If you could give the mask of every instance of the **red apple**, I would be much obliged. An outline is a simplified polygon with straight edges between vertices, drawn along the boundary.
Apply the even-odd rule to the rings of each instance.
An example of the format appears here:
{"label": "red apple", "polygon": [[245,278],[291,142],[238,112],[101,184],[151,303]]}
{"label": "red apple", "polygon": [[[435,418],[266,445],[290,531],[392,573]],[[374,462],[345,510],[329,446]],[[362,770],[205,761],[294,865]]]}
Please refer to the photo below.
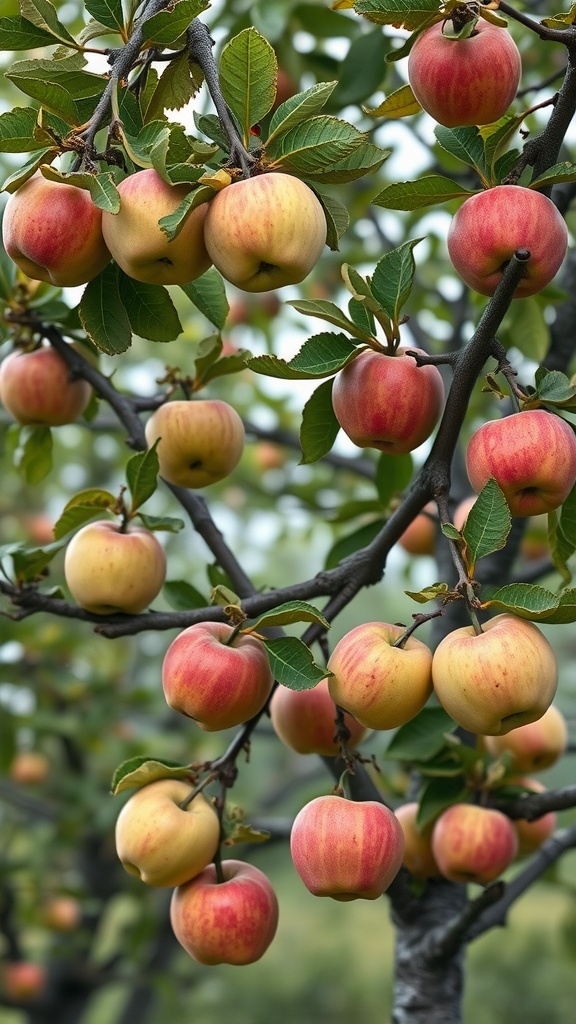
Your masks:
{"label": "red apple", "polygon": [[170,645],[164,658],[162,669],[162,683],[166,700],[170,707],[196,720],[204,730],[213,731],[230,728],[250,719],[261,710],[271,692],[273,678],[265,648],[260,640],[253,636],[238,634],[232,639],[233,628],[224,622],[200,622],[189,627],[180,633]]}
{"label": "red apple", "polygon": [[102,233],[102,211],[94,204],[88,191],[71,185],[48,180],[38,171],[10,196],[5,208],[2,225],[3,244],[9,256],[28,277],[61,287],[81,285],[96,277],[111,260]]}
{"label": "red apple", "polygon": [[[279,685],[276,690],[270,703],[270,715],[275,732],[284,744],[300,754],[317,754],[323,756],[337,756],[340,752],[340,745],[335,741],[336,729],[336,708],[328,690],[328,681],[324,679],[311,689],[298,691]],[[359,744],[367,731],[366,727],[357,722],[351,715],[344,713],[344,723],[350,733],[347,745],[353,748]]]}
{"label": "red apple", "polygon": [[492,476],[505,494],[512,516],[526,517],[550,512],[564,503],[576,481],[576,436],[572,427],[558,416],[540,408],[517,413],[484,423],[470,438],[466,455],[467,472],[472,486],[478,493]]}
{"label": "red apple", "polygon": [[407,68],[409,83],[416,98],[426,112],[441,124],[450,127],[492,124],[503,116],[515,97],[521,76],[521,60],[519,51],[508,30],[488,24],[485,20],[479,19],[471,35],[464,39],[453,39],[445,32],[452,27],[451,22],[438,22],[419,35],[410,52]]}
{"label": "red apple", "polygon": [[177,940],[194,960],[205,965],[227,964],[242,965],[253,963],[263,956],[275,936],[278,920],[278,903],[273,887],[265,874],[254,866],[237,860],[222,861],[223,881],[218,881],[215,865],[211,865],[190,881],[174,890],[170,909],[171,925]]}
{"label": "red apple", "polygon": [[[557,815],[553,812],[548,812],[533,820],[529,821],[525,819],[514,819],[513,824],[515,828],[518,840],[518,856],[525,856],[534,852],[555,832],[557,825]],[[538,780],[528,777],[520,777],[511,780],[512,784],[524,786],[534,793],[546,792],[546,787]]]}
{"label": "red apple", "polygon": [[11,762],[8,770],[10,778],[15,782],[22,785],[36,785],[40,784],[46,780],[50,772],[50,762],[46,755],[39,751],[21,751],[16,754]]}
{"label": "red apple", "polygon": [[483,624],[481,633],[477,636],[472,626],[458,628],[445,636],[436,649],[432,663],[433,684],[438,699],[449,715],[463,728],[473,733],[488,736],[498,736],[542,717],[552,702],[556,689],[558,676],[556,659],[549,642],[532,622],[504,612]]}
{"label": "red apple", "polygon": [[413,800],[398,807],[395,812],[397,818],[400,823],[404,835],[405,847],[403,862],[404,867],[413,875],[420,878],[426,878],[437,877],[440,873],[432,851],[432,826],[422,829],[417,824],[419,804]]}
{"label": "red apple", "polygon": [[76,898],[65,894],[58,894],[47,900],[42,907],[42,920],[45,926],[56,932],[72,932],[80,926],[82,914],[80,903]]}
{"label": "red apple", "polygon": [[76,533],[67,546],[64,564],[66,582],[74,599],[84,609],[98,615],[108,615],[120,612],[136,614],[146,609],[163,588],[166,571],[166,556],[156,536],[145,528],[130,524],[124,529],[115,521],[99,520],[87,524]]}
{"label": "red apple", "polygon": [[415,555],[434,555],[437,532],[438,516],[435,502],[429,502],[422,513],[418,514],[399,539],[399,544],[409,553]]}
{"label": "red apple", "polygon": [[405,454],[422,444],[431,434],[440,416],[444,399],[444,385],[438,368],[433,365],[419,366],[405,348],[400,347],[394,356],[366,349],[335,375],[332,392],[332,404],[336,418],[344,431],[355,444],[363,448],[375,448],[390,454]]}
{"label": "red apple", "polygon": [[463,499],[456,507],[453,517],[453,524],[459,531],[463,530],[470,512],[477,499],[476,495]]}
{"label": "red apple", "polygon": [[234,408],[226,402],[214,399],[195,399],[191,401],[173,401],[165,403],[157,409],[146,423],[145,432],[149,448],[160,438],[157,449],[160,475],[170,484],[187,488],[202,488],[220,481],[230,474],[241,458],[244,446],[244,428],[242,420]]}
{"label": "red apple", "polygon": [[296,816],[291,832],[290,845],[292,859],[297,872],[312,895],[330,897],[338,901],[349,901],[360,898],[372,900],[378,898],[389,886],[400,869],[404,852],[404,838],[401,826],[394,814],[383,804],[376,801],[355,802],[335,795],[317,797],[305,805]]}
{"label": "red apple", "polygon": [[511,772],[527,773],[544,770],[555,764],[565,752],[568,741],[568,733],[565,717],[553,703],[538,720],[514,729],[502,736],[487,736],[485,740],[486,748],[493,756],[498,757],[505,753],[508,755]]}
{"label": "red apple", "polygon": [[47,984],[47,973],[44,967],[36,963],[22,960],[23,961],[9,961],[4,964],[1,970],[2,989],[7,998],[16,1003],[27,1003],[37,999]]}
{"label": "red apple", "polygon": [[393,645],[405,631],[404,627],[378,622],[369,622],[357,626],[344,635],[336,645],[328,661],[327,667],[333,674],[328,680],[329,691],[334,702],[351,714],[367,728],[379,730],[395,728],[411,720],[422,708],[432,692],[432,653],[425,644],[412,635],[401,648]]}
{"label": "red apple", "polygon": [[440,815],[435,823],[432,834],[432,851],[442,876],[454,882],[474,882],[485,886],[498,878],[514,859],[518,851],[518,841],[515,829],[510,819],[497,810],[467,803],[459,803],[451,806]]}
{"label": "red apple", "polygon": [[503,270],[515,251],[524,249],[530,252],[524,275],[514,293],[515,299],[532,295],[544,288],[554,277],[562,264],[566,252],[568,237],[565,223],[557,208],[547,196],[534,190],[515,185],[499,185],[469,197],[458,209],[450,225],[447,238],[448,253],[455,269],[467,285],[482,295],[493,295],[502,277]]}
{"label": "red apple", "polygon": [[23,425],[57,426],[74,422],[85,409],[91,397],[91,388],[87,381],[71,376],[69,367],[59,353],[49,345],[44,345],[30,351],[14,350],[0,363],[0,401],[17,422]]}

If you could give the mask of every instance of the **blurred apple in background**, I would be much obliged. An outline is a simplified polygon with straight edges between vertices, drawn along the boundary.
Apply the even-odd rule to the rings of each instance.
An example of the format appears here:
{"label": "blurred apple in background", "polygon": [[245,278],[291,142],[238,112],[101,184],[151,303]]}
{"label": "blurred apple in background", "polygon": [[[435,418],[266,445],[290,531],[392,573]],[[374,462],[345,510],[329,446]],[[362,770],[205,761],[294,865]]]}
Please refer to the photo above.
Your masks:
{"label": "blurred apple in background", "polygon": [[88,405],[93,390],[86,380],[78,378],[74,379],[66,362],[52,346],[46,344],[29,351],[18,349],[13,351],[0,363],[0,401],[17,422],[23,425],[57,426],[74,422]]}
{"label": "blurred apple in background", "polygon": [[529,773],[546,769],[555,764],[565,752],[568,744],[568,731],[565,717],[558,707],[552,704],[538,720],[514,729],[501,736],[486,736],[484,742],[489,753],[496,757],[507,754],[511,772],[520,773]]}
{"label": "blurred apple in background", "polygon": [[6,961],[0,969],[0,976],[2,988],[5,995],[9,1000],[18,1003],[31,1002],[38,998],[46,986],[48,979],[46,969],[39,964],[29,961]]}
{"label": "blurred apple in background", "polygon": [[45,926],[56,932],[70,932],[79,927],[82,917],[82,911],[80,903],[75,897],[62,893],[47,899],[42,906],[41,917]]}
{"label": "blurred apple in background", "polygon": [[165,403],[154,412],[144,427],[149,448],[160,438],[157,449],[160,475],[170,484],[187,488],[202,488],[220,481],[229,475],[240,461],[244,447],[244,428],[242,420],[234,408],[226,402],[214,399],[195,399],[191,401],[174,401]]}
{"label": "blurred apple in background", "polygon": [[422,513],[418,514],[399,539],[399,544],[409,553],[415,555],[434,555],[438,526],[438,514],[435,502],[429,502]]}
{"label": "blurred apple in background", "polygon": [[[530,821],[521,818],[512,820],[518,839],[518,856],[526,856],[536,851],[554,832],[557,826],[557,815],[553,812],[548,812],[537,818]],[[525,776],[510,780],[511,784],[525,787],[535,794],[546,792],[546,787],[538,780]]]}
{"label": "blurred apple in background", "polygon": [[452,881],[465,883],[470,882],[486,885],[500,877],[518,853],[518,840],[514,826],[509,818],[497,810],[469,803],[459,803],[451,806],[441,814],[435,822],[432,834],[432,852],[442,876]]}
{"label": "blurred apple in background", "polygon": [[432,825],[428,826],[422,829],[418,826],[417,819],[420,804],[414,801],[410,801],[396,808],[395,813],[404,833],[405,849],[403,859],[403,865],[413,875],[420,878],[438,877],[440,873],[432,849]]}
{"label": "blurred apple in background", "polygon": [[[325,678],[311,689],[298,691],[279,685],[276,689],[270,703],[270,715],[275,732],[284,744],[300,754],[317,754],[323,756],[338,756],[341,748],[334,738],[337,729],[335,704],[329,693],[328,682]],[[353,749],[360,743],[367,731],[366,727],[357,722],[351,715],[344,713],[344,724],[351,734],[345,743]]]}
{"label": "blurred apple in background", "polygon": [[35,785],[44,782],[50,774],[50,762],[47,756],[43,753],[39,751],[20,751],[14,757],[9,766],[8,772],[11,779],[18,784],[27,785]]}

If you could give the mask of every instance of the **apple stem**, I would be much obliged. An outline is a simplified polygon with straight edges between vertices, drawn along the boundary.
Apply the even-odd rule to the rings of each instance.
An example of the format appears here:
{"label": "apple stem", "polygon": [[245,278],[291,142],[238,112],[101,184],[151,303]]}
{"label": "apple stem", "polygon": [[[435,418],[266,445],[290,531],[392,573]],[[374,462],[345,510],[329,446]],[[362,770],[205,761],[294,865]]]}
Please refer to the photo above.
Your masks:
{"label": "apple stem", "polygon": [[475,610],[468,601],[468,613],[476,635],[480,635],[484,632],[478,618]]}
{"label": "apple stem", "polygon": [[444,613],[442,609],[438,609],[430,613],[417,613],[412,616],[413,620],[412,624],[408,627],[404,631],[391,646],[402,649],[410,637],[418,627],[430,620],[440,616]]}
{"label": "apple stem", "polygon": [[220,884],[224,883],[226,881],[223,870],[222,865],[221,847],[219,846],[217,851],[214,857],[213,861],[215,868],[217,883]]}

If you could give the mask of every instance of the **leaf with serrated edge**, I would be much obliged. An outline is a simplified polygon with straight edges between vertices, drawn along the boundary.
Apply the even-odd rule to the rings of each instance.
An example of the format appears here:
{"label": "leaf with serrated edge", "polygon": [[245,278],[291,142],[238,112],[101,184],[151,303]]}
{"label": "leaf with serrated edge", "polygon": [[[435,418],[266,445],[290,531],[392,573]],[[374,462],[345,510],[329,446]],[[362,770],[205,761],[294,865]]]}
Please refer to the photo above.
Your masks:
{"label": "leaf with serrated edge", "polygon": [[434,600],[448,593],[449,589],[448,584],[441,582],[427,586],[418,592],[404,591],[408,596],[417,602],[423,604],[431,600]]}
{"label": "leaf with serrated edge", "polygon": [[291,601],[283,604],[259,617],[256,622],[250,624],[246,632],[256,632],[264,628],[286,625],[297,622],[312,622],[319,623],[327,629],[331,628],[330,624],[314,606],[306,602],[300,601]]}
{"label": "leaf with serrated edge", "polygon": [[325,83],[319,83],[307,90],[291,97],[280,105],[274,113],[271,119],[267,144],[309,118],[317,114],[322,109],[337,85],[337,81]]}
{"label": "leaf with serrated edge", "polygon": [[317,666],[309,649],[302,641],[295,637],[281,637],[283,638],[265,639],[262,642],[267,652],[272,674],[278,682],[294,690],[304,690],[312,688],[323,679],[331,675],[328,669]]}
{"label": "leaf with serrated edge", "polygon": [[157,451],[157,441],[152,448],[134,455],[129,459],[126,468],[126,477],[131,496],[131,510],[132,514],[152,496],[156,489],[157,485],[159,466]]}
{"label": "leaf with serrated edge", "polygon": [[183,291],[202,314],[220,330],[224,327],[229,311],[229,304],[227,299],[225,286],[222,277],[215,268],[210,268],[203,275],[192,282],[181,286]]}
{"label": "leaf with serrated edge", "polygon": [[288,300],[286,303],[304,315],[317,317],[343,329],[360,340],[368,342],[372,340],[372,336],[369,332],[360,330],[357,325],[342,312],[336,304],[328,300]]}
{"label": "leaf with serrated edge", "polygon": [[394,183],[387,186],[371,200],[373,204],[387,209],[403,211],[412,211],[458,198],[465,198],[475,194],[478,190],[468,190],[452,180],[440,175],[428,175],[416,180]]}
{"label": "leaf with serrated edge", "polygon": [[390,119],[397,119],[416,114],[422,109],[420,104],[415,98],[410,85],[404,85],[392,93],[376,108],[362,107],[365,114],[373,118],[382,117]]}
{"label": "leaf with serrated edge", "polygon": [[385,24],[411,31],[419,28],[428,23],[433,15],[439,16],[439,9],[438,0],[420,0],[415,4],[413,0],[373,0],[355,0],[354,5],[356,12],[372,22],[379,24]]}
{"label": "leaf with serrated edge", "polygon": [[120,294],[133,334],[157,342],[170,342],[182,333],[182,326],[172,299],[164,286],[140,282],[120,272]]}
{"label": "leaf with serrated edge", "polygon": [[221,89],[229,107],[238,118],[243,130],[245,143],[249,138],[249,129],[264,118],[273,106],[276,93],[277,63],[275,53],[271,45],[252,25],[232,38],[223,48],[219,68]]}
{"label": "leaf with serrated edge", "polygon": [[401,310],[411,291],[415,268],[413,249],[422,239],[409,240],[399,247],[387,253],[378,261],[370,281],[372,292],[394,325],[398,324]]}
{"label": "leaf with serrated edge", "polygon": [[331,398],[333,381],[331,377],[317,388],[304,406],[300,434],[300,441],[302,452],[302,458],[299,464],[307,464],[315,462],[324,457],[331,449],[338,434],[340,427],[333,410]]}
{"label": "leaf with serrated edge", "polygon": [[37,27],[46,30],[55,39],[64,44],[76,46],[74,39],[63,24],[59,21],[55,7],[47,0],[19,0],[20,14],[26,19]]}
{"label": "leaf with serrated edge", "polygon": [[114,773],[111,785],[111,791],[113,796],[130,789],[140,788],[155,781],[165,778],[175,778],[190,779],[190,768],[170,761],[158,761],[143,756],[129,759],[121,764]]}
{"label": "leaf with serrated edge", "polygon": [[480,558],[488,555],[504,547],[511,527],[511,515],[504,494],[494,478],[490,478],[483,488],[468,515],[463,531],[463,535],[468,547],[470,559],[469,571],[471,575],[476,561]]}

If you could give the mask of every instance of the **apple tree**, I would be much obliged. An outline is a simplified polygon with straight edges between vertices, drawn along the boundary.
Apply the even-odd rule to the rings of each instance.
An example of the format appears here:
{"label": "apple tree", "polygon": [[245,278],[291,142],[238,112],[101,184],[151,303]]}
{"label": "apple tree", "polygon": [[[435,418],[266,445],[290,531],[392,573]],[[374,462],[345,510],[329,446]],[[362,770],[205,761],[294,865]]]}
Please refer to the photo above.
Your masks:
{"label": "apple tree", "polygon": [[576,100],[574,11],[540,11],[538,17],[509,2],[338,0],[332,3],[210,0],[10,0],[0,22],[3,56],[0,389],[3,480],[0,561],[3,848],[0,881],[1,986],[8,1021],[158,1022],[167,1014],[200,1013],[207,974],[263,961],[289,969],[282,884],[274,885],[274,865],[281,862],[302,891],[332,898],[343,937],[359,900],[375,901],[363,921],[370,936],[385,928],[384,902],[395,932],[390,1007],[380,1012],[397,1024],[469,1021],[464,976],[477,939],[503,924],[522,896],[554,872],[574,921],[574,896],[560,874],[576,842],[576,785],[570,780],[570,629],[575,620],[576,483],[575,268],[571,239],[576,167],[571,158]]}

